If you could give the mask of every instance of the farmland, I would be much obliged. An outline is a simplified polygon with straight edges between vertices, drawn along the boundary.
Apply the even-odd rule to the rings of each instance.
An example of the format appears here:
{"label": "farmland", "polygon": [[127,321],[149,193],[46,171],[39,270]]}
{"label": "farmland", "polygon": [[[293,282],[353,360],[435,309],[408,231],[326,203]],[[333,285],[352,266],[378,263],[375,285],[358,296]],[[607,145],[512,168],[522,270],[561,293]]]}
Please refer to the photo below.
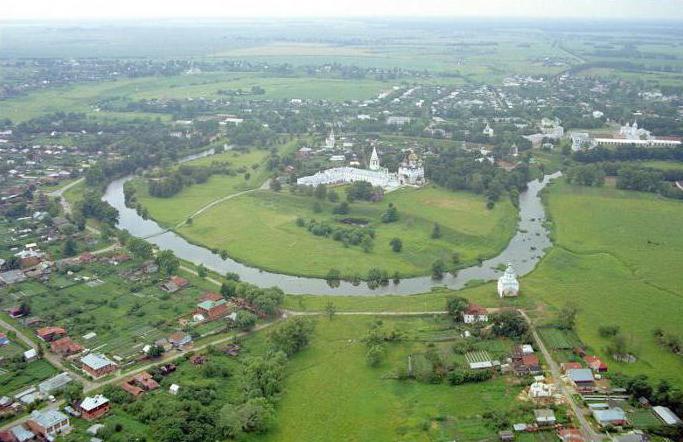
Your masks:
{"label": "farmland", "polygon": [[30,93],[25,96],[4,100],[0,113],[0,118],[7,118],[19,122],[50,112],[84,112],[100,118],[111,118],[156,117],[160,114],[128,113],[117,114],[98,110],[98,104],[101,100],[122,97],[132,100],[149,99],[182,99],[203,97],[208,98],[217,97],[220,89],[248,89],[254,86],[261,86],[265,91],[264,98],[276,99],[289,98],[341,100],[373,98],[384,89],[390,88],[392,84],[369,80],[354,82],[335,79],[299,78],[280,78],[256,74],[227,72],[218,74],[204,74],[196,76],[178,76],[162,78],[149,77],[136,79],[123,79],[49,89]]}

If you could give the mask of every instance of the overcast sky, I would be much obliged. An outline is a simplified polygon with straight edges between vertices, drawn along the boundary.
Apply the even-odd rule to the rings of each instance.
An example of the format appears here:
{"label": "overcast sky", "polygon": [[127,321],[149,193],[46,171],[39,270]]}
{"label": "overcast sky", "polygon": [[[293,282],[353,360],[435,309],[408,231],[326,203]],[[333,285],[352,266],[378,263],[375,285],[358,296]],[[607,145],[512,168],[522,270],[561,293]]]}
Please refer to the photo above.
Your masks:
{"label": "overcast sky", "polygon": [[35,19],[91,19],[106,18],[119,19],[145,17],[165,17],[169,18],[192,17],[235,18],[248,17],[408,16],[497,17],[585,17],[626,19],[635,18],[654,18],[683,19],[683,0],[1,0],[0,5],[0,20]]}

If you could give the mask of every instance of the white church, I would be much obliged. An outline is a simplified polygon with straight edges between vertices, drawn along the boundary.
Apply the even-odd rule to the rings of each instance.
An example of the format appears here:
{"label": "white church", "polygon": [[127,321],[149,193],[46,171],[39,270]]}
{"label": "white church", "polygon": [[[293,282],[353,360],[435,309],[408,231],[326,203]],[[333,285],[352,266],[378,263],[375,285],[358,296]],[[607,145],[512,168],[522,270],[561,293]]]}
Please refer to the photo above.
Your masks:
{"label": "white church", "polygon": [[498,280],[497,288],[498,292],[500,298],[509,297],[514,297],[518,296],[519,292],[519,283],[517,279],[516,274],[513,268],[511,263],[508,263],[507,267],[503,275]]}
{"label": "white church", "polygon": [[402,186],[420,186],[425,183],[424,170],[422,162],[413,151],[410,151],[396,173],[392,173],[386,168],[381,166],[379,156],[374,146],[367,170],[353,167],[337,167],[318,172],[311,176],[302,177],[297,179],[297,185],[315,186],[322,184],[329,185],[351,183],[357,181],[365,181],[375,186],[381,187],[385,190],[393,190]]}

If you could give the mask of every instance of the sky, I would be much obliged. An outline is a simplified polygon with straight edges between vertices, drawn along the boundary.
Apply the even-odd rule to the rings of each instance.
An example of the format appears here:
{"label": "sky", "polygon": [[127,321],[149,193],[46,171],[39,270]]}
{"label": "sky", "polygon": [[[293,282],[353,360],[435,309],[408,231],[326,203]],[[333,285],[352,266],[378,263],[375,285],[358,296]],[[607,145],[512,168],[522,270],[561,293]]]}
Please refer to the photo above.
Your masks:
{"label": "sky", "polygon": [[154,17],[163,18],[186,18],[199,17],[222,18],[264,17],[492,17],[538,17],[643,19],[683,19],[683,0],[246,0],[38,0],[3,0],[0,9],[0,21],[27,20],[129,19]]}

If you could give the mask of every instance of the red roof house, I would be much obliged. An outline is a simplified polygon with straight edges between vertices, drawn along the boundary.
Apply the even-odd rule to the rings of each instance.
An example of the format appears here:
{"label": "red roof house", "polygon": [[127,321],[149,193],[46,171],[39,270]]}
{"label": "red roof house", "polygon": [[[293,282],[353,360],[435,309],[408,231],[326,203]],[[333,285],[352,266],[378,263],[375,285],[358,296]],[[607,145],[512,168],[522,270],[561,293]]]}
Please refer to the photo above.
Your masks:
{"label": "red roof house", "polygon": [[58,327],[46,327],[40,328],[36,331],[37,336],[46,342],[51,342],[57,339],[66,335],[65,329]]}
{"label": "red roof house", "polygon": [[596,356],[584,356],[583,359],[592,370],[599,373],[606,372],[608,371],[608,367],[601,359]]}
{"label": "red roof house", "polygon": [[578,369],[583,368],[580,362],[565,362],[561,364],[561,369],[563,373],[566,373],[568,370],[573,369]]}
{"label": "red roof house", "polygon": [[63,356],[69,356],[83,351],[83,347],[77,343],[73,341],[68,337],[64,337],[51,342],[51,351],[55,353],[59,354]]}

